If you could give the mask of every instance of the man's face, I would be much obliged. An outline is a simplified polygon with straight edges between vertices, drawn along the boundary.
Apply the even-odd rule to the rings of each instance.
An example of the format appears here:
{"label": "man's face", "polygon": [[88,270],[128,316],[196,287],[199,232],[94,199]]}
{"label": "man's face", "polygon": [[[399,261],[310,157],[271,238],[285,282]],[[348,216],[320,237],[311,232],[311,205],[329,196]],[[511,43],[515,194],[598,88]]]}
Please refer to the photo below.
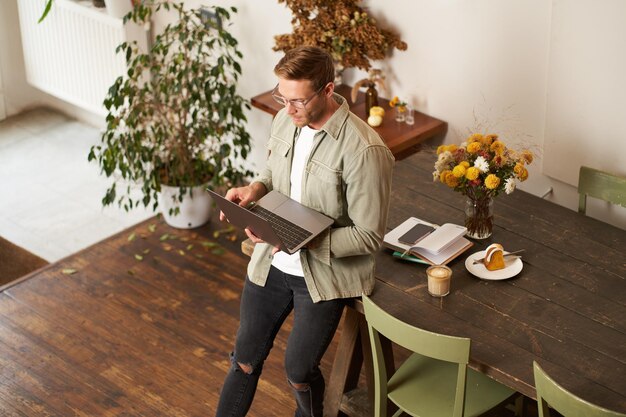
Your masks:
{"label": "man's face", "polygon": [[297,127],[301,128],[317,121],[323,116],[326,104],[324,98],[325,89],[316,93],[311,84],[311,80],[289,80],[280,78],[278,85],[278,93],[287,100],[298,100],[303,102],[309,100],[306,104],[304,108],[298,108],[291,103],[287,104],[286,109],[287,113],[291,118],[293,122]]}

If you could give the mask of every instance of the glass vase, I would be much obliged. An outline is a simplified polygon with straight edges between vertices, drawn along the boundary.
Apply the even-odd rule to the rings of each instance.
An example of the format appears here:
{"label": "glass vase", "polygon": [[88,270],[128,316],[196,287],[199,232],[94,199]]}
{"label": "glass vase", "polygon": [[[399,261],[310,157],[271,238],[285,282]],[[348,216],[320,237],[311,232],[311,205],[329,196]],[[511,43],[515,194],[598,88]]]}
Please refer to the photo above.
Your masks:
{"label": "glass vase", "polygon": [[493,200],[491,197],[473,198],[468,197],[466,200],[465,209],[465,226],[467,229],[467,236],[476,239],[485,239],[492,235],[493,227]]}

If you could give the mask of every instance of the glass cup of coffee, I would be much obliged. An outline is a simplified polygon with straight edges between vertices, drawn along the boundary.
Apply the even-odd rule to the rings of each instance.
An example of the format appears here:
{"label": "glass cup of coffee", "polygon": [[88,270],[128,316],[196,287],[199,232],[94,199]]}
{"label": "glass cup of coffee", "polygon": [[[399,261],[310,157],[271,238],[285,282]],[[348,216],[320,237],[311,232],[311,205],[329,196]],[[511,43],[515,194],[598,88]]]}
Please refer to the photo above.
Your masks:
{"label": "glass cup of coffee", "polygon": [[446,296],[450,290],[450,283],[452,274],[452,270],[448,267],[444,265],[433,265],[426,269],[428,281],[428,291],[431,296],[440,297]]}

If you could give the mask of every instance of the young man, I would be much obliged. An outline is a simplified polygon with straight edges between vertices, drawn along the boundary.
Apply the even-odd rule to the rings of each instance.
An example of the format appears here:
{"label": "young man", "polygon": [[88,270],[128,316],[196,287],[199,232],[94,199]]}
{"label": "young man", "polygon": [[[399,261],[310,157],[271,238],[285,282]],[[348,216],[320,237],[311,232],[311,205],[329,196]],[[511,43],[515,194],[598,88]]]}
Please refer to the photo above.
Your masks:
{"label": "young man", "polygon": [[262,368],[277,333],[287,316],[294,310],[294,324],[286,347],[285,367],[288,381],[294,392],[297,405],[295,416],[322,417],[325,382],[319,368],[319,363],[335,332],[347,299],[371,293],[374,285],[374,254],[380,247],[385,231],[394,159],[390,151],[375,131],[350,111],[345,99],[334,93],[334,70],[331,57],[324,50],[314,47],[298,47],[287,52],[274,69],[279,81],[273,92],[274,98],[286,107],[275,116],[268,145],[269,153],[266,168],[250,186],[230,189],[225,197],[244,206],[259,199],[271,190],[276,190],[334,219],[334,224],[304,249],[291,256],[264,242],[246,230],[247,235],[256,245],[249,264],[241,301],[240,325],[231,359],[232,366],[225,380],[216,416],[244,416],[251,405]]}

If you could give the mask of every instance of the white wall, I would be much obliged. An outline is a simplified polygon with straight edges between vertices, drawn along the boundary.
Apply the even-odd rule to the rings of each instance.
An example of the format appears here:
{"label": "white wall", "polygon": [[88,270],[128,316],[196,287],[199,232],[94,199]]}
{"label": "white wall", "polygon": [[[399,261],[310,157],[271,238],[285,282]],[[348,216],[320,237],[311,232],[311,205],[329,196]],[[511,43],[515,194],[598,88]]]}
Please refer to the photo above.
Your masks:
{"label": "white wall", "polygon": [[[578,197],[572,186],[577,185],[579,166],[585,165],[605,170],[626,177],[626,79],[626,26],[623,21],[626,14],[626,3],[622,0],[553,0],[551,26],[545,137],[544,148],[543,173],[553,178],[556,186],[553,201],[574,208]],[[626,209],[591,198],[586,212],[593,217],[597,217],[626,228]]]}
{"label": "white wall", "polygon": [[[560,170],[573,162],[561,157],[544,164],[545,139],[562,129],[565,122],[571,130],[583,122],[574,116],[565,119],[551,96],[565,90],[559,84],[579,62],[562,50],[562,39],[571,39],[565,44],[571,47],[581,40],[569,31],[559,30],[563,17],[573,14],[575,20],[567,22],[578,27],[586,27],[584,33],[612,40],[613,49],[623,41],[624,30],[614,33],[612,27],[601,24],[604,19],[617,19],[624,14],[624,0],[437,0],[364,0],[362,4],[381,22],[398,31],[410,47],[406,52],[395,51],[389,58],[375,65],[385,71],[392,95],[398,95],[406,99],[419,110],[447,121],[450,128],[444,142],[457,144],[472,130],[478,129],[498,133],[508,144],[531,147],[539,157],[530,167],[530,178],[520,187],[539,196],[552,189],[548,199],[575,210],[578,197],[575,187],[545,175],[553,167]],[[291,12],[276,0],[223,0],[213,1],[187,0],[189,7],[209,3],[239,7],[239,12],[234,19],[233,33],[239,41],[244,57],[240,93],[247,98],[272,88],[276,81],[271,69],[282,54],[272,51],[273,36],[291,31]],[[249,115],[249,126],[255,145],[251,159],[261,165],[265,154],[264,146],[271,121],[270,116],[254,108]],[[626,229],[626,208],[591,203],[590,214]],[[567,89],[574,96],[580,91],[591,91],[614,63],[609,61],[585,66],[583,71],[591,71],[589,77],[583,78],[583,90]],[[602,146],[624,156],[622,135],[615,131],[617,125],[610,120],[602,125],[610,133]],[[624,101],[606,94],[595,112],[616,115],[624,115]],[[346,70],[345,80],[349,83],[364,77],[363,71]],[[581,143],[588,147],[595,146],[595,137],[580,137]],[[602,158],[593,166],[608,170]],[[596,19],[587,20],[587,11],[600,16]],[[160,19],[156,26],[163,25],[166,19]],[[17,100],[12,93],[6,100]]]}
{"label": "white wall", "polygon": [[[392,93],[406,98],[421,111],[447,121],[450,127],[445,142],[459,143],[472,131],[498,133],[506,143],[518,147],[530,147],[538,151],[542,148],[545,120],[547,59],[549,51],[550,3],[543,0],[522,0],[512,1],[490,0],[451,0],[434,2],[426,0],[398,0],[397,7],[389,8],[384,0],[370,1],[372,13],[400,29],[400,33],[409,46],[407,52],[397,52],[381,65],[389,75]],[[543,194],[550,186],[539,173],[540,162],[532,165],[530,179],[523,187],[536,194]]]}
{"label": "white wall", "polygon": [[[611,152],[615,143],[626,144],[626,26],[623,21],[626,16],[626,3],[622,0],[603,0],[600,8],[596,0],[561,0],[554,2],[552,25],[549,81],[544,168],[546,174],[570,184],[577,185],[579,165],[584,164],[594,167],[602,166],[605,170],[626,176],[626,151]],[[558,163],[562,159],[569,160],[569,164]]]}

